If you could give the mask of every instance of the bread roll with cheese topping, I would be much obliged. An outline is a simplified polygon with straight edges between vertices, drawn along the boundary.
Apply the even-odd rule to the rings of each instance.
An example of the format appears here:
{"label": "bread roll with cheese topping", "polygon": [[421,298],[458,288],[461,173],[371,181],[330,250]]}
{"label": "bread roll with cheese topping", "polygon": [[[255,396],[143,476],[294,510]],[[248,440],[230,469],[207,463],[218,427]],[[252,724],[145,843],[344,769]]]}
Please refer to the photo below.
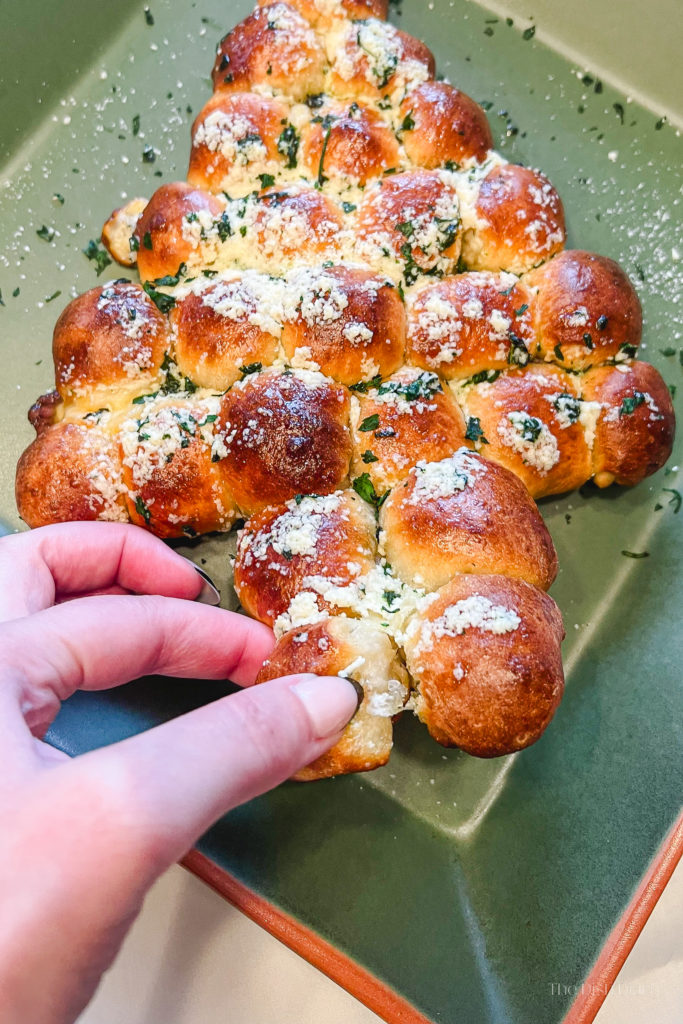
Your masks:
{"label": "bread roll with cheese topping", "polygon": [[289,109],[286,104],[271,97],[241,92],[225,94],[214,94],[197,117],[192,127],[192,145],[188,175],[188,183],[212,192],[225,191],[234,196],[244,196],[253,190],[255,179],[264,174],[277,175],[283,168],[296,166],[296,134],[288,119]]}
{"label": "bread roll with cheese topping", "polygon": [[310,178],[324,184],[325,180],[341,179],[344,184],[365,185],[369,180],[380,176],[388,169],[397,167],[399,163],[399,149],[396,137],[377,112],[355,102],[329,101],[315,112],[315,116],[302,130],[302,163]]}
{"label": "bread roll with cheese topping", "polygon": [[222,476],[212,462],[213,425],[218,415],[219,399],[212,397],[199,398],[172,396],[149,397],[134,407],[134,411],[120,426],[118,433],[130,518],[136,524],[150,529],[159,537],[195,536],[207,532],[229,530],[238,517],[238,511]]}
{"label": "bread roll with cheese topping", "polygon": [[507,271],[520,274],[545,261],[563,248],[566,236],[562,202],[549,180],[541,172],[509,163],[497,162],[482,178],[479,169],[464,173],[458,178],[458,193],[461,203],[464,230],[462,259],[469,270]]}
{"label": "bread roll with cheese topping", "polygon": [[[283,505],[268,508],[252,517],[240,533],[234,569],[234,585],[240,602],[249,615],[272,627],[278,618],[285,613],[298,593],[306,588],[306,579],[319,576],[342,588],[375,568],[376,524],[371,508],[352,491],[347,490],[324,496],[298,497]],[[317,603],[321,609],[332,613],[333,607],[322,597]]]}
{"label": "bread roll with cheese topping", "polygon": [[223,396],[213,449],[213,456],[242,513],[250,515],[270,505],[282,504],[299,494],[326,494],[338,490],[347,481],[351,452],[351,441],[348,427],[350,398],[347,390],[318,373],[300,370],[285,372],[269,370],[251,375],[236,384]]}
{"label": "bread roll with cheese topping", "polygon": [[642,336],[642,313],[639,299],[631,282],[620,266],[610,258],[579,250],[568,250],[558,254],[551,260],[525,277],[525,284],[538,291],[534,309],[535,328],[542,357],[572,370],[582,370],[609,360],[622,359],[635,355]]}
{"label": "bread roll with cheese topping", "polygon": [[133,234],[139,218],[148,203],[146,198],[136,197],[112,212],[110,216],[103,226],[101,240],[115,261],[124,266],[131,267],[137,263],[137,242],[133,240]]}
{"label": "bread roll with cheese topping", "polygon": [[296,365],[314,365],[325,374],[346,385],[368,380],[379,374],[388,376],[402,364],[405,344],[405,310],[396,288],[392,282],[361,267],[341,266],[303,268],[290,273],[287,280],[288,304],[282,337],[285,356]]}
{"label": "bread roll with cheese topping", "polygon": [[675,418],[670,392],[658,371],[651,364],[634,361],[619,367],[604,366],[589,371],[583,378],[583,396],[600,410],[595,431],[592,472],[598,487],[606,487],[614,483],[631,487],[662,467],[671,455],[675,430]]}
{"label": "bread roll with cheese topping", "polygon": [[510,471],[463,447],[451,457],[438,462],[420,462],[391,493],[380,511],[383,551],[394,570],[405,582],[432,591],[441,587],[458,573],[498,573],[524,580],[545,590],[549,588],[557,573],[557,558],[551,538],[536,506],[520,480]]}
{"label": "bread roll with cheese topping", "polygon": [[63,421],[44,429],[22,455],[18,464],[16,478],[16,497],[19,514],[29,527],[33,528],[53,523],[80,520],[128,521],[124,499],[121,463],[117,445],[92,421],[69,422]]}
{"label": "bread roll with cheese topping", "polygon": [[288,3],[273,3],[259,7],[226,35],[219,45],[212,75],[215,91],[247,91],[256,86],[287,94],[296,99],[304,99],[307,95],[322,92],[324,78],[325,52],[308,22]]}
{"label": "bread roll with cheese topping", "polygon": [[564,633],[560,612],[552,598],[525,582],[500,575],[471,576],[465,575],[456,577],[429,599],[409,627],[405,648],[408,668],[417,689],[413,697],[414,710],[436,741],[447,747],[455,746],[475,756],[489,758],[518,751],[537,741],[549,724],[563,695],[564,683],[560,646]]}
{"label": "bread roll with cheese topping", "polygon": [[458,404],[436,375],[414,368],[404,367],[382,383],[359,394],[352,407],[351,419],[353,440],[352,476],[357,479],[367,475],[379,497],[404,478],[420,460],[431,462],[452,454],[464,443],[465,423]]}
{"label": "bread roll with cheese topping", "polygon": [[255,219],[256,244],[258,253],[264,265],[271,266],[273,261],[288,266],[319,263],[335,257],[339,234],[343,226],[341,213],[333,201],[307,185],[294,184],[279,189],[270,187],[262,193]]}
{"label": "bread roll with cheese topping", "polygon": [[591,450],[598,408],[591,402],[581,401],[575,378],[554,366],[531,365],[510,371],[491,381],[467,386],[458,390],[458,396],[468,421],[467,435],[487,457],[513,471],[526,485],[534,498],[566,492],[582,485],[591,476]]}
{"label": "bread roll with cheese topping", "polygon": [[200,243],[203,236],[212,232],[215,222],[225,210],[225,201],[182,181],[161,186],[154,194],[137,222],[134,234],[137,246],[137,259],[138,271],[143,282],[157,280],[169,275],[176,275],[181,264],[185,263],[189,267],[208,265],[201,257]]}
{"label": "bread roll with cheese topping", "polygon": [[344,25],[341,33],[328,39],[328,52],[332,64],[328,78],[327,88],[333,95],[352,100],[376,102],[387,96],[403,96],[422,82],[433,78],[435,70],[434,56],[425,44],[384,21],[372,18]]}
{"label": "bread roll with cheese topping", "polygon": [[399,112],[402,140],[407,156],[414,164],[427,168],[467,165],[474,161],[482,162],[493,147],[493,140],[486,114],[474,100],[447,82],[428,81],[417,86],[402,102]]}
{"label": "bread roll with cheese topping", "polygon": [[532,319],[533,296],[517,277],[507,273],[471,272],[456,275],[418,288],[408,299],[408,324],[407,357],[414,364],[436,372],[447,379],[464,379],[506,368],[510,365],[525,365],[535,353],[535,340]]}
{"label": "bread roll with cheese topping", "polygon": [[258,364],[264,366],[273,363],[279,352],[280,318],[283,282],[256,271],[235,272],[224,272],[219,279],[201,280],[198,286],[177,301],[171,313],[171,320],[174,336],[174,356],[180,370],[198,386],[224,390],[242,377],[242,367]]}
{"label": "bread roll with cheese topping", "polygon": [[401,711],[408,696],[407,675],[390,640],[378,626],[367,621],[350,619],[340,616],[288,632],[281,638],[256,679],[257,684],[275,678],[304,672],[324,676],[342,675],[354,679],[364,690],[364,698],[355,716],[336,745],[293,777],[298,781],[312,781],[347,773],[369,771],[386,763],[392,747],[392,717]]}
{"label": "bread roll with cheese topping", "polygon": [[91,289],[72,300],[59,317],[53,333],[53,355],[57,387],[65,403],[77,402],[85,413],[113,403],[120,405],[150,385],[158,373],[170,343],[167,320],[138,284],[126,281],[115,281]]}
{"label": "bread roll with cheese topping", "polygon": [[375,264],[383,259],[397,260],[407,284],[412,284],[422,272],[452,273],[455,269],[460,251],[460,211],[453,175],[446,171],[413,170],[383,178],[368,188],[360,205],[358,216],[359,253],[369,262]]}
{"label": "bread roll with cheese topping", "polygon": [[[290,5],[296,9],[311,25],[319,29],[325,29],[331,27],[338,19],[348,19],[357,20],[373,17],[383,19],[387,17],[389,0],[290,0]],[[259,0],[259,6],[268,6],[268,0]]]}

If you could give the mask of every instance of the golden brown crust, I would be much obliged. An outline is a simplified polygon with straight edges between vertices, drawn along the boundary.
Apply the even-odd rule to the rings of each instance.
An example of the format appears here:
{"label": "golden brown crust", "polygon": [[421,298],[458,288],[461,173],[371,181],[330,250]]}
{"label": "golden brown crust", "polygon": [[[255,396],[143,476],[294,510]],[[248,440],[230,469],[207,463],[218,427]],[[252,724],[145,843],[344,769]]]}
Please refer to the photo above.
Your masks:
{"label": "golden brown crust", "polygon": [[251,375],[231,388],[221,400],[221,411],[216,426],[219,440],[214,446],[214,458],[218,459],[218,466],[243,513],[250,515],[268,506],[284,503],[299,494],[326,494],[341,488],[347,479],[351,453],[351,442],[348,428],[349,394],[345,388],[317,374],[301,371],[285,373],[273,370]]}
{"label": "golden brown crust", "polygon": [[228,94],[216,93],[206,104],[194,122],[192,129],[192,145],[188,174],[188,183],[210,191],[225,190],[231,194],[243,195],[252,190],[255,175],[279,169],[287,165],[287,157],[278,143],[288,122],[288,106],[272,97],[238,92]]}
{"label": "golden brown crust", "polygon": [[187,229],[189,215],[205,215],[212,219],[219,217],[226,205],[223,200],[184,182],[176,182],[162,186],[155,192],[138,221],[134,234],[138,244],[137,261],[139,275],[143,282],[176,274],[181,263],[189,263],[196,247]]}
{"label": "golden brown crust", "polygon": [[503,374],[494,381],[466,387],[459,395],[470,423],[475,421],[469,433],[490,459],[512,470],[526,485],[534,498],[568,491],[582,485],[591,475],[591,457],[589,444],[591,429],[591,409],[579,400],[577,379],[553,365],[530,365]]}
{"label": "golden brown crust", "polygon": [[564,682],[560,646],[564,633],[560,612],[552,598],[521,580],[493,576],[458,576],[445,586],[410,626],[406,648],[407,664],[419,690],[414,700],[416,712],[435,740],[445,746],[456,746],[473,755],[486,758],[512,753],[536,742],[550,722],[563,694]]}
{"label": "golden brown crust", "polygon": [[21,456],[16,472],[16,501],[21,518],[32,528],[59,522],[100,519],[122,521],[128,520],[123,499],[122,472],[117,445],[95,426],[84,423],[61,422],[43,430]]}
{"label": "golden brown crust", "polygon": [[295,184],[279,188],[268,188],[261,195],[255,222],[257,244],[262,256],[269,260],[314,264],[335,256],[338,235],[342,227],[342,216],[333,201],[314,189],[304,185]]}
{"label": "golden brown crust", "polygon": [[228,275],[219,281],[209,283],[201,292],[188,294],[177,302],[171,313],[174,336],[174,356],[180,370],[198,386],[224,390],[241,377],[241,367],[257,364],[268,365],[274,361],[279,351],[278,334],[264,328],[253,322],[257,313],[263,276],[252,273],[241,275],[236,272],[232,281]]}
{"label": "golden brown crust", "polygon": [[392,568],[404,581],[431,591],[439,588],[459,573],[498,573],[521,579],[547,590],[557,575],[557,558],[550,535],[535,504],[518,478],[506,469],[462,448],[452,457],[437,463],[420,464],[392,491],[380,512],[383,549]]}
{"label": "golden brown crust", "polygon": [[535,348],[532,321],[533,296],[514,275],[485,272],[471,272],[456,275],[420,288],[410,299],[408,305],[408,325],[407,356],[412,363],[438,373],[447,379],[466,379],[486,371],[507,369],[508,365],[525,364],[534,353]]}
{"label": "golden brown crust", "polygon": [[258,8],[227,34],[220,43],[212,74],[215,91],[247,91],[257,85],[267,85],[269,89],[287,93],[297,100],[322,91],[324,78],[325,54],[309,23],[288,3],[274,3]]}
{"label": "golden brown crust", "polygon": [[138,284],[125,281],[116,281],[92,289],[78,296],[64,309],[55,326],[53,337],[53,355],[57,387],[63,399],[69,401],[79,398],[81,402],[94,408],[102,406],[102,389],[116,388],[118,392],[144,389],[158,374],[169,344],[168,322]]}
{"label": "golden brown crust", "polygon": [[168,396],[149,400],[135,407],[134,415],[122,424],[119,434],[128,512],[132,521],[165,538],[187,536],[230,529],[239,514],[223,477],[212,463],[210,415],[217,416],[218,401],[205,401]]}
{"label": "golden brown crust", "polygon": [[593,471],[596,483],[603,487],[615,482],[622,485],[633,486],[662,467],[671,455],[675,431],[675,416],[669,390],[658,371],[651,364],[635,361],[617,368],[609,366],[600,367],[588,372],[583,379],[583,395],[589,400],[601,403],[602,410],[597,424],[593,457]]}
{"label": "golden brown crust", "polygon": [[131,267],[137,263],[137,253],[132,239],[135,227],[139,218],[149,201],[145,198],[137,197],[113,211],[103,226],[101,240],[114,259],[121,265]]}
{"label": "golden brown crust", "polygon": [[436,375],[405,366],[375,388],[357,396],[357,402],[352,411],[353,458],[352,477],[357,478],[365,473],[369,475],[376,492],[380,496],[403,479],[420,459],[432,463],[453,453],[464,443],[465,423],[460,408],[450,392],[443,388]]}
{"label": "golden brown crust", "polygon": [[[304,498],[266,509],[251,518],[239,535],[234,571],[234,586],[241,604],[250,616],[272,627],[279,616],[285,613],[294,597],[305,588],[305,579],[315,576],[329,580],[338,586],[345,586],[374,568],[376,551],[375,518],[369,506],[351,490],[323,497]],[[321,609],[333,613],[333,607],[321,597],[317,602]]]}
{"label": "golden brown crust", "polygon": [[486,115],[481,107],[467,95],[446,82],[429,81],[417,86],[402,102],[399,113],[399,119],[402,126],[402,140],[407,156],[413,163],[426,168],[435,168],[453,164],[458,166],[473,160],[481,162],[493,147],[493,139]]}
{"label": "golden brown crust", "polygon": [[463,259],[470,270],[504,270],[519,274],[548,259],[564,247],[566,235],[562,202],[549,180],[539,171],[509,163],[493,167],[480,184],[474,206],[474,223],[467,223],[463,245]]}
{"label": "golden brown crust", "polygon": [[[331,5],[325,1],[315,0],[290,0],[290,5],[294,8],[312,25],[319,28],[326,28],[333,24],[335,18],[348,18],[356,20],[372,17],[383,19],[387,17],[389,0],[338,0],[337,10],[330,10]],[[269,0],[259,0],[259,6],[268,6]]]}
{"label": "golden brown crust", "polygon": [[62,398],[57,390],[53,389],[45,394],[41,395],[30,408],[28,414],[29,421],[34,428],[37,434],[40,434],[58,421],[62,405]]}
{"label": "golden brown crust", "polygon": [[395,135],[376,112],[355,102],[351,104],[338,101],[328,101],[302,131],[301,144],[303,165],[311,179],[341,177],[353,184],[364,185],[371,179],[378,177],[386,170],[397,167],[399,160],[399,148]]}
{"label": "golden brown crust", "polygon": [[460,251],[459,206],[453,179],[447,171],[412,170],[384,178],[368,188],[360,206],[358,217],[358,233],[362,244],[361,251],[371,259],[380,259],[385,255],[404,263],[406,280],[410,285],[416,278],[418,269],[424,272],[438,270],[449,274],[455,269]]}
{"label": "golden brown crust", "polygon": [[416,84],[416,79],[432,79],[435,72],[435,57],[423,42],[385,22],[371,17],[348,25],[335,47],[334,58],[328,77],[327,90],[334,95],[352,100],[365,100],[377,102],[387,95],[403,91]]}
{"label": "golden brown crust", "polygon": [[364,621],[335,617],[313,625],[293,630],[282,637],[256,679],[257,684],[279,677],[302,673],[330,676],[342,674],[351,677],[362,686],[365,696],[360,708],[337,744],[314,762],[295,775],[296,781],[311,781],[343,774],[373,770],[387,762],[392,745],[392,715],[400,711],[408,695],[406,671],[399,662],[391,642],[377,625]]}
{"label": "golden brown crust", "polygon": [[287,319],[283,329],[282,340],[285,356],[296,364],[298,359],[317,365],[323,373],[347,385],[370,379],[378,374],[387,375],[399,367],[403,360],[405,340],[405,310],[397,291],[392,283],[364,268],[340,265],[336,267],[303,269],[290,275],[288,285],[292,294],[299,296],[295,314]]}
{"label": "golden brown crust", "polygon": [[582,370],[626,354],[634,355],[642,336],[642,311],[638,297],[628,277],[619,265],[609,258],[581,250],[566,250],[525,277],[525,284],[539,291],[534,305],[535,325],[539,347],[543,358],[554,361],[567,368]]}

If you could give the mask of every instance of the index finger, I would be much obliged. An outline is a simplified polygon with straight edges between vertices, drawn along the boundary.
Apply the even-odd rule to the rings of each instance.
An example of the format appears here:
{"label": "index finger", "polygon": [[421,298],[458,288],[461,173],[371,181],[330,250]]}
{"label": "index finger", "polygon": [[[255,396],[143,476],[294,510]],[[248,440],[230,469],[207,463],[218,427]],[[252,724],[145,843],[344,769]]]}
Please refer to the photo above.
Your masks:
{"label": "index finger", "polygon": [[48,608],[60,597],[117,588],[140,594],[151,594],[193,600],[202,588],[202,580],[192,565],[157,538],[138,527],[128,524],[93,522],[75,522],[52,525],[2,538],[0,542],[0,621],[8,621]]}

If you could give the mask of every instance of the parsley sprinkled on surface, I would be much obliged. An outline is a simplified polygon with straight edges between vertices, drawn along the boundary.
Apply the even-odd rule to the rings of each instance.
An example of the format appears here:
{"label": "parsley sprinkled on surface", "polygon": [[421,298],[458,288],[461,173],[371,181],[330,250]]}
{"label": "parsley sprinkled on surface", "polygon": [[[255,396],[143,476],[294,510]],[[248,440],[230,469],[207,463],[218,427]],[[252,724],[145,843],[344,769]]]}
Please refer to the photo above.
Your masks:
{"label": "parsley sprinkled on surface", "polygon": [[350,385],[349,390],[359,393],[364,394],[368,393],[368,391],[377,387],[381,382],[381,375],[379,374],[368,381],[362,381],[352,385]]}
{"label": "parsley sprinkled on surface", "polygon": [[366,450],[362,456],[362,461],[366,464],[370,464],[379,461],[378,457],[370,450]]}
{"label": "parsley sprinkled on surface", "polygon": [[525,343],[522,339],[513,332],[509,330],[508,337],[510,344],[507,360],[510,365],[526,366],[529,361],[530,356]]}
{"label": "parsley sprinkled on surface", "polygon": [[638,391],[634,391],[633,395],[624,397],[619,412],[620,417],[633,414],[636,408],[645,403],[645,395]]}
{"label": "parsley sprinkled on surface", "polygon": [[287,167],[290,169],[296,168],[299,145],[299,137],[295,128],[292,124],[288,124],[283,130],[279,137],[277,145],[278,152],[287,159]]}
{"label": "parsley sprinkled on surface", "polygon": [[135,509],[138,515],[142,517],[146,525],[150,525],[151,519],[151,514],[143,499],[138,496],[135,500]]}
{"label": "parsley sprinkled on surface", "polygon": [[379,386],[377,394],[382,395],[391,393],[403,397],[410,402],[420,399],[430,399],[443,390],[440,380],[436,374],[425,372],[419,375],[415,380],[408,382],[387,381]]}
{"label": "parsley sprinkled on surface", "polygon": [[535,36],[536,27],[532,25],[523,31],[522,38],[526,41],[530,40]]}
{"label": "parsley sprinkled on surface", "polygon": [[252,374],[261,372],[262,368],[262,362],[255,362],[254,363],[242,365],[240,368],[240,372],[243,376],[247,376]]}
{"label": "parsley sprinkled on surface", "polygon": [[371,479],[368,473],[364,473],[359,477],[353,480],[353,490],[364,500],[375,507],[376,509],[380,509],[390,493],[388,489],[383,495],[379,496],[376,491]]}
{"label": "parsley sprinkled on surface", "polygon": [[476,417],[469,417],[467,423],[467,429],[464,438],[475,443],[488,444],[488,443],[480,423],[480,419]]}
{"label": "parsley sprinkled on surface", "polygon": [[96,241],[91,239],[88,243],[86,247],[82,250],[87,259],[94,263],[96,273],[98,277],[112,262],[111,258],[105,249],[99,247]]}
{"label": "parsley sprinkled on surface", "polygon": [[264,189],[271,187],[275,184],[275,178],[272,174],[268,173],[259,174],[258,177],[261,183],[261,188]]}
{"label": "parsley sprinkled on surface", "polygon": [[133,136],[137,136],[139,132],[140,126],[140,114],[135,114],[132,119],[132,132]]}
{"label": "parsley sprinkled on surface", "polygon": [[632,552],[628,550],[622,550],[621,553],[624,556],[633,559],[644,559],[649,557],[650,553],[646,551],[642,552]]}
{"label": "parsley sprinkled on surface", "polygon": [[49,243],[54,239],[56,233],[54,228],[46,226],[44,223],[40,228],[36,230],[37,236],[43,240]]}
{"label": "parsley sprinkled on surface", "polygon": [[379,426],[379,414],[375,413],[365,418],[359,426],[359,430],[362,432],[370,432],[376,430]]}
{"label": "parsley sprinkled on surface", "polygon": [[143,289],[161,312],[165,314],[169,313],[174,307],[176,303],[174,296],[158,291],[151,282],[143,282]]}

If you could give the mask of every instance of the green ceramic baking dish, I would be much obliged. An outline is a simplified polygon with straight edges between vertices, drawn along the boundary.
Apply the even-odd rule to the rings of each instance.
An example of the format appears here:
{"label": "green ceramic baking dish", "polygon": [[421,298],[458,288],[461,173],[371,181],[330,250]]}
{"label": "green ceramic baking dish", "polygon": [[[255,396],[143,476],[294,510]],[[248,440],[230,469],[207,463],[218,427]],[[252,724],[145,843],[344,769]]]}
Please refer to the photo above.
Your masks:
{"label": "green ceramic baking dish", "polygon": [[[679,618],[683,588],[679,526],[681,440],[667,468],[633,491],[592,489],[541,503],[563,567],[553,591],[566,619],[567,698],[539,745],[513,758],[485,763],[438,747],[407,715],[397,729],[391,764],[370,776],[345,778],[303,787],[291,783],[227,816],[204,837],[187,862],[196,872],[391,1021],[535,1024],[590,1020],[681,852],[673,829],[680,806],[683,648]],[[214,43],[250,8],[250,2],[152,0],[148,15],[140,2],[51,4],[28,0],[0,11],[0,85],[4,122],[0,146],[0,328],[2,337],[0,515],[5,530],[19,529],[13,494],[14,465],[31,436],[25,410],[52,382],[49,346],[52,324],[70,296],[95,284],[97,267],[82,252],[121,197],[151,193],[159,183],[185,176],[192,114],[205,102]],[[679,183],[683,146],[674,124],[682,91],[672,0],[653,1],[641,26],[639,4],[581,3],[538,3],[538,22],[459,0],[407,0],[392,6],[392,17],[433,47],[441,72],[485,105],[504,155],[545,169],[565,200],[571,243],[617,258],[636,282],[646,317],[644,357],[659,367],[681,406],[683,383],[681,338],[676,324],[681,266]],[[50,734],[50,741],[71,753],[106,744],[222,695],[226,686],[148,679],[108,693],[79,694],[65,705]],[[226,540],[211,538],[182,548],[205,565],[232,603]],[[613,88],[617,81],[649,107]]]}

